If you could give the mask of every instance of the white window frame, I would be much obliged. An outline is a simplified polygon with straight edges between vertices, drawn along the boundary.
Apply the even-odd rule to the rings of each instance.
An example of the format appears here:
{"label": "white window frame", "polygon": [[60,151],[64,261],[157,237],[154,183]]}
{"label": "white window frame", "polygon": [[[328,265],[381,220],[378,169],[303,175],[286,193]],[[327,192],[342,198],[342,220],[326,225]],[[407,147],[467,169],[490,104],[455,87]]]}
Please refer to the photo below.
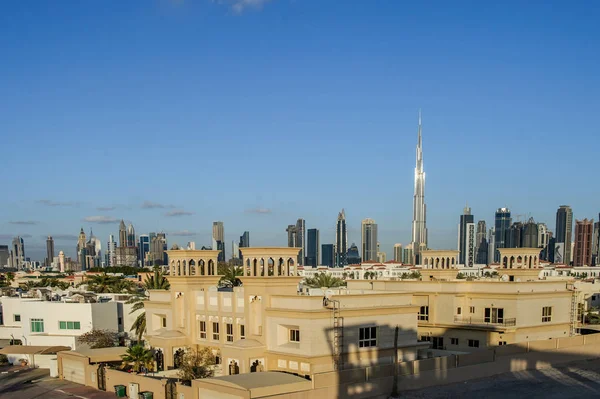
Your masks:
{"label": "white window frame", "polygon": [[289,329],[289,342],[295,343],[299,343],[300,341],[300,332],[299,328],[293,328]]}

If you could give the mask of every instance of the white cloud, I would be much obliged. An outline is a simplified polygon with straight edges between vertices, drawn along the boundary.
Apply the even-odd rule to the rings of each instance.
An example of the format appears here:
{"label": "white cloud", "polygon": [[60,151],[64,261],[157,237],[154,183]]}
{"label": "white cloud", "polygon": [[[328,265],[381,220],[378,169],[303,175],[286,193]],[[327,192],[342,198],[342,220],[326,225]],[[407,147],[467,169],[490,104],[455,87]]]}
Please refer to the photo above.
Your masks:
{"label": "white cloud", "polygon": [[272,210],[267,208],[257,207],[258,208],[254,208],[245,210],[246,213],[261,214],[271,214],[272,212]]}
{"label": "white cloud", "polygon": [[196,234],[197,233],[186,230],[182,230],[180,231],[176,231],[168,233],[168,235],[175,236],[188,237],[192,236],[196,236]]}
{"label": "white cloud", "polygon": [[66,201],[55,201],[47,199],[42,199],[35,202],[48,206],[56,207],[59,206],[75,206],[79,205],[79,202]]}
{"label": "white cloud", "polygon": [[255,9],[260,9],[267,3],[272,0],[212,0],[218,4],[224,4],[230,7],[230,8],[234,13],[239,14],[243,13],[245,10],[250,8]]}
{"label": "white cloud", "polygon": [[179,209],[180,210],[175,210],[165,213],[165,216],[169,217],[186,216],[190,216],[194,214],[193,212],[183,210]]}
{"label": "white cloud", "polygon": [[11,221],[8,223],[16,225],[36,225],[40,223],[37,221]]}
{"label": "white cloud", "polygon": [[115,218],[108,216],[104,216],[98,215],[100,216],[89,216],[84,218],[83,221],[86,222],[91,223],[106,224],[110,224],[119,222],[119,220]]}

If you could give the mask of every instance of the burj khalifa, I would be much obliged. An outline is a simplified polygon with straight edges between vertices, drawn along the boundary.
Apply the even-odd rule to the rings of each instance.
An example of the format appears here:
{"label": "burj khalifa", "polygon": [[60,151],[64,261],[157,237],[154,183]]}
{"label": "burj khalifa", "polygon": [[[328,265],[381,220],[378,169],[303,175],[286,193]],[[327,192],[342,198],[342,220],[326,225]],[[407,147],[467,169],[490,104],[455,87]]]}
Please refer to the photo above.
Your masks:
{"label": "burj khalifa", "polygon": [[416,162],[414,182],[413,218],[412,227],[412,244],[415,257],[415,264],[421,263],[419,255],[421,250],[427,249],[427,240],[428,236],[427,232],[426,221],[425,188],[425,173],[423,169],[422,134],[421,114],[419,110],[418,141],[416,151]]}

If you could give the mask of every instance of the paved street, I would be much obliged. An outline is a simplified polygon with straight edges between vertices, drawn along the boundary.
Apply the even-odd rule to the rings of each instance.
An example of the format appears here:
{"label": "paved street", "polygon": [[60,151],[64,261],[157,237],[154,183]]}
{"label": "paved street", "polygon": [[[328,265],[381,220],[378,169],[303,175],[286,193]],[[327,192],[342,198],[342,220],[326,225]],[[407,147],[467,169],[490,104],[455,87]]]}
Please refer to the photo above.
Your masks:
{"label": "paved street", "polygon": [[93,389],[69,382],[49,377],[49,370],[39,369],[27,369],[16,371],[16,367],[8,370],[2,370],[2,374],[0,374],[0,398],[5,399],[32,399],[36,398],[51,399],[77,398],[84,399],[100,399],[115,398],[114,393],[108,392],[101,392]]}
{"label": "paved street", "polygon": [[596,360],[580,361],[560,367],[511,373],[507,373],[493,377],[414,391],[402,392],[402,399],[440,399],[453,398],[468,399],[483,398],[490,399],[523,398],[565,399],[572,398],[600,398],[600,361]]}

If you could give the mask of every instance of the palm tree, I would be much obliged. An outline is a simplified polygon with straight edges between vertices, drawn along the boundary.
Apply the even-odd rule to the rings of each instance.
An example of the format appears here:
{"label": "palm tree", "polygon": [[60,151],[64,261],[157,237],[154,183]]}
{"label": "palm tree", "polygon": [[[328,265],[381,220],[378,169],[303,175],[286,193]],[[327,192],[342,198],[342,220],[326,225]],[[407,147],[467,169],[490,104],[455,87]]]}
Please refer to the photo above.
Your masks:
{"label": "palm tree", "polygon": [[346,285],[346,282],[343,280],[324,273],[318,273],[314,277],[310,277],[305,279],[305,285],[311,288],[320,288],[324,287],[329,288],[334,288],[344,286]]}
{"label": "palm tree", "polygon": [[147,290],[151,290],[155,289],[158,290],[162,289],[167,290],[170,288],[170,283],[166,278],[164,274],[158,267],[154,267],[154,275],[147,276],[144,282],[144,288]]}
{"label": "palm tree", "polygon": [[222,269],[223,274],[219,282],[220,285],[224,286],[228,286],[232,287],[241,286],[242,284],[241,280],[237,277],[243,276],[243,271],[242,267],[233,266]]}
{"label": "palm tree", "polygon": [[112,276],[109,276],[105,273],[99,275],[94,275],[87,279],[87,283],[90,290],[97,293],[108,293],[113,292],[113,286],[116,282],[116,278]]}
{"label": "palm tree", "polygon": [[[157,268],[155,268],[153,276],[147,277],[144,283],[144,288],[147,290],[168,290],[170,287],[169,281],[165,278],[163,273]],[[142,311],[137,317],[133,323],[130,331],[135,331],[135,334],[138,341],[141,341],[146,330],[146,316],[145,311]],[[126,302],[133,305],[129,314],[132,314],[140,310],[144,310],[144,302],[149,297],[144,293],[142,294],[134,295]]]}
{"label": "palm tree", "polygon": [[141,366],[149,366],[153,360],[152,353],[147,349],[140,345],[136,345],[127,349],[126,354],[121,356],[125,365],[132,365],[133,372],[139,372]]}

